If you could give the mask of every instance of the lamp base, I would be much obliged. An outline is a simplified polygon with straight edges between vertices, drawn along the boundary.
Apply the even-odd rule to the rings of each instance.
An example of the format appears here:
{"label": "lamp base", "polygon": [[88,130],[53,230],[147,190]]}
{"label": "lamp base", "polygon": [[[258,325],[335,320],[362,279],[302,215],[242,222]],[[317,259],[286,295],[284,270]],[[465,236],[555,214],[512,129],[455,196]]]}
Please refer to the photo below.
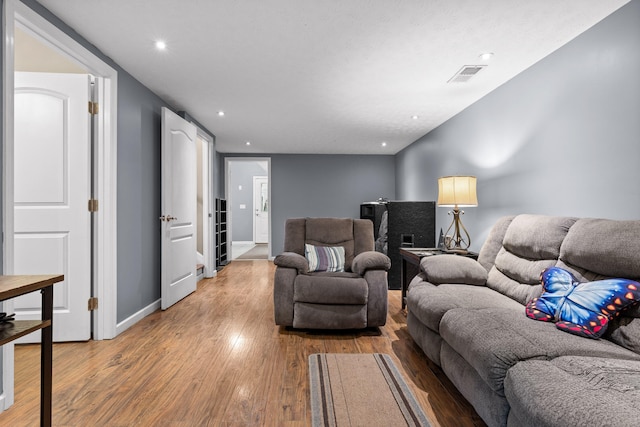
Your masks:
{"label": "lamp base", "polygon": [[[454,233],[451,239],[445,243],[445,246],[448,251],[460,253],[467,253],[467,250],[470,246],[471,240],[468,232],[460,219],[460,215],[464,214],[464,211],[462,211],[456,206],[453,210],[448,212],[448,214],[453,214],[453,220],[445,235],[448,235],[450,230],[453,228]],[[464,231],[465,236],[461,235],[461,231]]]}

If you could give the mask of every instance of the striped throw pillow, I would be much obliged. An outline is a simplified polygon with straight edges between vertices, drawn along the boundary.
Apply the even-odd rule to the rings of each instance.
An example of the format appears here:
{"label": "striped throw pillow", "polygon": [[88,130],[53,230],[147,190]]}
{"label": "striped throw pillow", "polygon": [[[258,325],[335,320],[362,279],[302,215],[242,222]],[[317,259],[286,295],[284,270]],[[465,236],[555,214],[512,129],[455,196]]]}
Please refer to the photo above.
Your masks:
{"label": "striped throw pillow", "polygon": [[319,272],[323,271],[330,272],[344,272],[345,256],[345,252],[344,247],[338,247],[316,246],[308,244],[305,244],[305,255],[309,265],[309,272]]}

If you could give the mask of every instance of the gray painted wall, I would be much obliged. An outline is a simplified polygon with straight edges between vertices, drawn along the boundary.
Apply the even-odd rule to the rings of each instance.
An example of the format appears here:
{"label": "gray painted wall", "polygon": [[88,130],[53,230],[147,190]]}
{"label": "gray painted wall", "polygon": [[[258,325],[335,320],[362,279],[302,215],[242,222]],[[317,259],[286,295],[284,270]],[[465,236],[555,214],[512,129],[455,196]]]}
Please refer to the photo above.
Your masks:
{"label": "gray painted wall", "polygon": [[161,223],[157,219],[160,215],[161,191],[161,157],[161,106],[169,106],[143,86],[128,75],[119,72],[118,79],[118,189],[117,197],[118,209],[118,245],[118,273],[117,318],[119,322],[160,298]]}
{"label": "gray painted wall", "polygon": [[[287,218],[300,217],[343,217],[360,218],[359,206],[361,202],[374,200],[380,197],[395,198],[395,169],[393,156],[339,155],[301,155],[274,154],[261,156],[271,158],[271,238],[272,257],[282,252],[284,245],[284,224]],[[226,157],[241,157],[243,155],[223,154],[221,162]],[[225,180],[222,175],[220,181]]]}
{"label": "gray painted wall", "polygon": [[272,157],[271,165],[272,181],[272,251],[274,256],[283,251],[284,243],[284,225],[287,218],[300,217],[344,217],[359,218],[360,212],[359,207],[361,202],[375,200],[380,197],[395,198],[395,172],[393,156],[325,155],[277,155]]}
{"label": "gray painted wall", "polygon": [[[268,176],[266,162],[252,161],[234,161],[229,163],[229,191],[227,208],[230,213],[232,232],[231,237],[233,241],[253,241],[253,220],[254,216],[253,197],[253,176]],[[241,209],[242,204],[245,208]]]}
{"label": "gray painted wall", "polygon": [[[435,200],[437,196],[437,177],[445,175],[469,174],[478,176],[479,207],[467,208],[463,220],[473,237],[472,248],[479,249],[496,218],[507,214],[530,213],[623,219],[640,219],[640,194],[637,171],[640,160],[640,83],[636,77],[640,71],[640,0],[634,0],[571,42],[525,71],[399,153],[396,158],[396,191],[398,199]],[[438,226],[446,228],[451,220],[446,214],[446,208],[437,208]]]}

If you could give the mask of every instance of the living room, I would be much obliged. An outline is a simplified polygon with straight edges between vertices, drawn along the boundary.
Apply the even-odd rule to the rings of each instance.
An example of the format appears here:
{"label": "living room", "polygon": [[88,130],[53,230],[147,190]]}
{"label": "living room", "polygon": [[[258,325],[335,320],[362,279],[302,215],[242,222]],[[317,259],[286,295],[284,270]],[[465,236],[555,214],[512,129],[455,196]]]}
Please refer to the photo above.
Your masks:
{"label": "living room", "polygon": [[[633,79],[640,67],[640,1],[633,0],[589,29],[396,154],[371,155],[309,154],[259,154],[271,158],[272,178],[272,256],[277,256],[284,244],[284,221],[289,217],[310,216],[359,217],[359,202],[385,197],[398,200],[435,200],[437,196],[437,178],[444,175],[471,174],[478,178],[479,207],[468,209],[463,221],[473,236],[472,249],[478,250],[498,218],[505,215],[524,213],[617,219],[636,219],[640,208],[640,193],[636,188],[635,172],[640,154],[640,83]],[[170,104],[148,89],[120,68],[118,101],[138,114],[125,120],[119,135],[118,157],[123,160],[118,182],[119,221],[136,224],[118,229],[117,321],[122,322],[157,301],[160,296],[159,239],[157,223],[149,221],[156,216],[161,196],[156,184],[159,178],[158,109]],[[34,1],[24,2],[70,34],[74,31]],[[446,228],[450,220],[444,208],[438,208],[436,229]],[[249,155],[245,153],[216,153],[219,166],[227,157]],[[217,195],[223,195],[223,168],[219,167]]]}

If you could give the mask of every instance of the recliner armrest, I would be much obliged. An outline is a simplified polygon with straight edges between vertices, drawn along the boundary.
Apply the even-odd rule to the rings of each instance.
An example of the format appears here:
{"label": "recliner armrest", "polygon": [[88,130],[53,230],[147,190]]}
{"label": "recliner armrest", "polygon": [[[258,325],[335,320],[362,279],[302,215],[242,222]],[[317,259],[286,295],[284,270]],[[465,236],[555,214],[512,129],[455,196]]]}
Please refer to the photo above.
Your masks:
{"label": "recliner armrest", "polygon": [[307,259],[303,256],[299,254],[292,252],[284,252],[274,258],[274,263],[276,266],[288,268],[296,268],[299,274],[304,274],[308,273],[308,268],[309,268]]}
{"label": "recliner armrest", "polygon": [[388,271],[391,266],[391,261],[387,256],[379,252],[371,251],[367,251],[359,254],[353,259],[351,270],[362,277],[367,270],[383,270]]}
{"label": "recliner armrest", "polygon": [[488,273],[482,265],[473,259],[466,257],[446,254],[423,257],[420,263],[420,270],[424,272],[426,281],[436,285],[441,284],[464,284],[477,285],[481,286],[486,284]]}

